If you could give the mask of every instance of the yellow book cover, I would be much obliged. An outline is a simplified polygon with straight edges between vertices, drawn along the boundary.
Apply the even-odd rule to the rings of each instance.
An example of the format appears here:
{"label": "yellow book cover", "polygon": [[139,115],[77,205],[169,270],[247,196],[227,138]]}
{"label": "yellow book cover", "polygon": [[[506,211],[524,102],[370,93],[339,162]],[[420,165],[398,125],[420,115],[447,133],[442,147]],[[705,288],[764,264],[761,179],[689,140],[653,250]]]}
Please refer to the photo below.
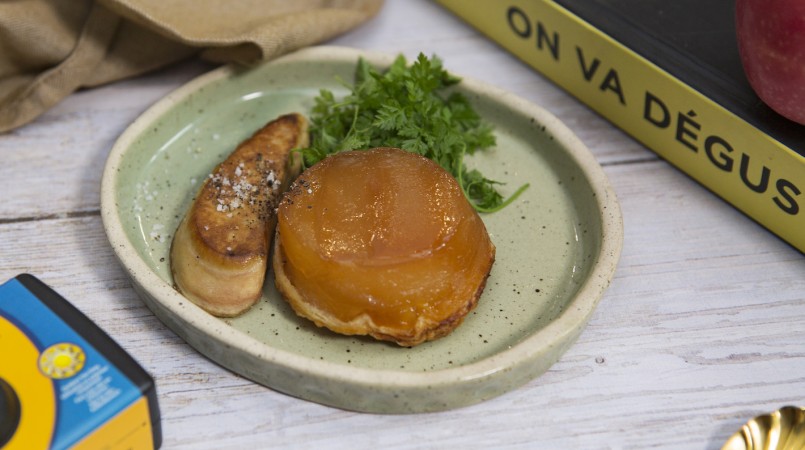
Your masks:
{"label": "yellow book cover", "polygon": [[805,253],[805,128],[772,112],[755,95],[742,73],[734,25],[734,1],[662,0],[523,0],[483,1],[437,0],[438,2],[638,140],[653,151],[790,244]]}

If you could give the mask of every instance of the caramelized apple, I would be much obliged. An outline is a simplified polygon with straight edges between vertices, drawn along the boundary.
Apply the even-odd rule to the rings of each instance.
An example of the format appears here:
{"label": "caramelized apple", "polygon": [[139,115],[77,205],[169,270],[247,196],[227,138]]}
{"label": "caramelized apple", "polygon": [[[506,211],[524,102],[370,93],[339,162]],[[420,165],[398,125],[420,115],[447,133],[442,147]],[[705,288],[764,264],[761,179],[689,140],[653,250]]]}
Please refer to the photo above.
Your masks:
{"label": "caramelized apple", "polygon": [[279,207],[273,262],[277,287],[298,314],[339,334],[368,335],[404,346],[411,346],[446,335],[461,323],[466,314],[476,306],[493,263],[495,250],[482,220],[466,199],[454,178],[430,159],[398,149],[380,148],[371,150],[344,152],[331,156],[303,172],[284,195]]}

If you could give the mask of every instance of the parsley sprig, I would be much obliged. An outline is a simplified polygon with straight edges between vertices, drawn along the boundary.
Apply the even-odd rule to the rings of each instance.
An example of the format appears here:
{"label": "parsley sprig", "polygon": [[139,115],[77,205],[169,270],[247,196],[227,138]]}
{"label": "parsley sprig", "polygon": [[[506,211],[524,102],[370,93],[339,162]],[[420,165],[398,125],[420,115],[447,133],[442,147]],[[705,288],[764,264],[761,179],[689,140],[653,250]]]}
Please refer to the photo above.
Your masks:
{"label": "parsley sprig", "polygon": [[444,92],[446,88],[457,84],[461,80],[443,69],[441,61],[436,55],[429,59],[421,53],[410,67],[403,55],[398,56],[390,67],[382,73],[360,58],[356,68],[354,84],[344,83],[352,93],[338,100],[330,90],[322,89],[316,98],[311,113],[311,147],[302,150],[304,165],[308,167],[330,155],[341,151],[379,147],[396,147],[423,155],[437,162],[457,179],[465,195],[477,211],[493,212],[501,209],[517,198],[529,185],[523,185],[506,200],[495,188],[503,183],[485,178],[477,169],[467,169],[463,162],[464,156],[495,145],[495,138],[491,126],[481,120],[465,96],[458,92]]}

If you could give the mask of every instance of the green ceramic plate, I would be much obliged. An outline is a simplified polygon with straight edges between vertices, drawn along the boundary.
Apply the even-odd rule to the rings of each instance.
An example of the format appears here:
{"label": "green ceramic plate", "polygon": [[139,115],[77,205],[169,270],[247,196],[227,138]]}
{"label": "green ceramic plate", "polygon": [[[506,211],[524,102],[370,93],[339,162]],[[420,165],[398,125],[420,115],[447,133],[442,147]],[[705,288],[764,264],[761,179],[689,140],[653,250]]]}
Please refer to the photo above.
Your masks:
{"label": "green ceramic plate", "polygon": [[577,338],[613,276],[621,248],[623,232],[619,205],[605,175],[583,144],[558,120],[539,107],[487,85],[466,79],[457,88],[466,93],[483,117],[495,126],[498,146],[467,161],[492,179],[505,180],[504,194],[527,182],[532,185],[515,203],[499,212],[483,216],[497,251],[496,261],[479,305],[458,329],[443,339],[408,349],[366,338],[341,336],[319,328],[294,314],[274,289],[270,273],[262,300],[241,318],[219,319],[207,314],[173,290],[168,258],[172,236],[193,195],[209,172],[241,141],[266,122],[285,112],[308,112],[320,87],[346,92],[335,77],[350,80],[359,55],[378,67],[390,64],[394,56],[333,47],[313,47],[249,70],[224,67],[198,78],[156,103],[128,128],[115,145],[106,164],[102,187],[102,215],[110,243],[146,304],[166,324],[201,353],[237,373],[282,392],[308,400],[352,410],[388,413],[435,411],[476,403],[515,388],[546,371]]}

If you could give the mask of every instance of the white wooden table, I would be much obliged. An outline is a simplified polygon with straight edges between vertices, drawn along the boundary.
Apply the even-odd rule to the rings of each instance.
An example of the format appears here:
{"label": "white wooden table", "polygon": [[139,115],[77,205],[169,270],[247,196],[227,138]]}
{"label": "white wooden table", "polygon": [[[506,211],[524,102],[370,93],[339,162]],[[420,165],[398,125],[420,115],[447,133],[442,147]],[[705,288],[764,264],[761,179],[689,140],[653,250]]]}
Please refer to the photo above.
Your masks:
{"label": "white wooden table", "polygon": [[104,162],[116,137],[148,106],[187,81],[213,67],[194,60],[143,77],[77,93],[28,126],[0,137],[0,182],[3,194],[0,204],[0,282],[27,271],[53,286],[126,348],[157,379],[165,448],[620,448],[717,449],[745,420],[788,404],[805,405],[805,257],[713,195],[437,5],[426,0],[389,0],[378,18],[329,43],[414,56],[421,52],[440,55],[452,72],[492,83],[547,108],[576,131],[605,169],[621,202],[625,226],[625,244],[616,276],[578,342],[547,373],[514,392],[468,408],[425,415],[387,416],[348,412],[292,398],[246,380],[203,357],[157,320],[137,297],[108,245],[99,214],[99,186]]}

